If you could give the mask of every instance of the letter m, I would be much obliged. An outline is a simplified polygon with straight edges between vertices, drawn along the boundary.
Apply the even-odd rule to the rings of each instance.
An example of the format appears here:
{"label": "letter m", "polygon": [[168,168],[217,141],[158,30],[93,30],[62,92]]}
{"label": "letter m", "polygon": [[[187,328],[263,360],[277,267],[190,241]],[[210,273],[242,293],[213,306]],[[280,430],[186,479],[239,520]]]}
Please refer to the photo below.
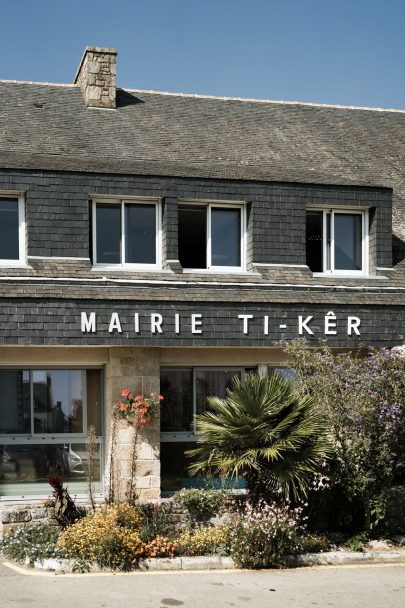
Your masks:
{"label": "letter m", "polygon": [[91,312],[89,316],[88,316],[86,312],[81,312],[81,329],[82,333],[95,333],[96,331],[96,314],[95,312]]}

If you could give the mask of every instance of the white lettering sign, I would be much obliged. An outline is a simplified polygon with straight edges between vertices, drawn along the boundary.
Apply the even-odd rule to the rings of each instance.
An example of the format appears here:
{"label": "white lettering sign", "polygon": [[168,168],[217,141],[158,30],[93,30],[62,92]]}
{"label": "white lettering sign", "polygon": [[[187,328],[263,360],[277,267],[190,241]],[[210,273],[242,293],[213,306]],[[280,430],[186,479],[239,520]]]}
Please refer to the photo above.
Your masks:
{"label": "white lettering sign", "polygon": [[162,327],[163,319],[162,315],[158,313],[152,313],[151,316],[151,331],[154,335],[157,331],[159,333],[163,333]]}
{"label": "white lettering sign", "polygon": [[202,334],[202,329],[199,328],[202,326],[202,314],[192,314],[191,317],[191,330],[192,334]]}
{"label": "white lettering sign", "polygon": [[250,319],[253,319],[253,315],[245,314],[241,315],[237,315],[239,319],[243,319],[243,332],[244,334],[248,334],[248,324]]}
{"label": "white lettering sign", "polygon": [[325,317],[325,327],[324,331],[325,335],[335,335],[337,334],[336,325],[337,327],[336,321],[336,317],[333,312],[334,311],[329,311]]}
{"label": "white lettering sign", "polygon": [[349,336],[351,336],[353,332],[358,336],[360,336],[360,332],[359,330],[361,323],[361,321],[359,317],[351,316],[349,316],[347,320],[347,332]]}
{"label": "white lettering sign", "polygon": [[299,324],[299,335],[303,335],[304,331],[305,330],[308,334],[313,335],[313,331],[309,328],[307,324],[313,319],[313,316],[307,316],[305,320],[303,320],[303,316],[299,316],[298,318]]}
{"label": "white lettering sign", "polygon": [[[133,317],[133,334],[140,334],[157,334],[170,333],[178,335],[190,334],[197,335],[203,334],[203,314],[199,313],[188,314],[173,313],[165,329],[165,320],[162,314],[154,312],[150,313],[134,312]],[[334,336],[345,331],[348,336],[360,336],[361,320],[358,316],[350,316],[338,319],[334,311],[330,311],[315,324],[314,315],[298,315],[298,336],[309,335]],[[240,330],[246,336],[253,327],[255,337],[261,330],[263,338],[269,336],[271,327],[276,340],[279,332],[280,338],[285,335],[282,331],[290,329],[290,334],[297,327],[295,318],[285,319],[285,323],[271,325],[273,318],[269,315],[238,314],[237,318],[243,321]],[[82,334],[96,333],[99,324],[96,312],[88,312],[82,311],[80,321]],[[108,325],[104,324],[104,331],[108,330],[111,335],[115,332],[119,334],[123,333],[121,319],[119,313],[114,311],[111,315]],[[228,316],[229,330],[234,332],[234,320]],[[211,328],[215,329],[215,319],[211,319]],[[129,325],[131,320],[123,318],[124,323]],[[218,332],[218,338],[224,335],[224,330]],[[310,327],[313,320],[315,325]]]}
{"label": "white lettering sign", "polygon": [[84,333],[96,332],[96,313],[92,311],[88,317],[86,312],[81,312],[81,331]]}
{"label": "white lettering sign", "polygon": [[122,331],[120,319],[118,313],[115,312],[111,314],[111,317],[108,331],[110,332],[108,333],[113,333],[115,329],[118,333],[122,333]]}

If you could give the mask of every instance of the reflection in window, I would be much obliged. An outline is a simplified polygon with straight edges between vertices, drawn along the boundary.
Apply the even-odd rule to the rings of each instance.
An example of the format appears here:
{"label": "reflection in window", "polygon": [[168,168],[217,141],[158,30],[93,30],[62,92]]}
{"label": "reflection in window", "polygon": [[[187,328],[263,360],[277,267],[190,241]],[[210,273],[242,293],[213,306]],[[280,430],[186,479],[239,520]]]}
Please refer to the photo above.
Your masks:
{"label": "reflection in window", "polygon": [[18,199],[8,198],[0,198],[0,259],[9,260],[19,260],[19,203]]}
{"label": "reflection in window", "polygon": [[212,208],[211,213],[211,266],[241,267],[241,248],[240,244],[241,234],[241,214],[240,209],[228,208]]}
{"label": "reflection in window", "polygon": [[97,205],[96,220],[96,239],[97,263],[110,264],[116,264],[121,262],[121,207],[114,205]]}
{"label": "reflection in window", "polygon": [[21,370],[0,370],[0,434],[25,434],[30,433],[31,427],[30,393],[29,376],[29,372]]}
{"label": "reflection in window", "polygon": [[122,202],[113,204],[97,203],[93,208],[95,216],[95,261],[99,264],[146,264],[155,265],[157,261],[157,204],[144,204],[126,203]]}
{"label": "reflection in window", "polygon": [[278,373],[281,375],[286,379],[290,380],[294,383],[297,379],[297,373],[294,369],[287,367],[275,367],[271,366],[273,367],[268,367],[268,376],[275,375],[273,374]]}
{"label": "reflection in window", "polygon": [[196,381],[195,385],[196,397],[196,413],[202,413],[208,408],[207,398],[211,396],[222,398],[226,397],[226,390],[231,387],[235,377],[241,377],[241,371],[229,370],[196,370]]}
{"label": "reflection in window", "polygon": [[60,473],[66,481],[70,480],[69,489],[73,492],[84,493],[86,489],[86,477],[85,470],[87,459],[86,437],[88,425],[94,425],[96,432],[97,455],[96,460],[96,479],[100,479],[102,419],[101,413],[102,387],[102,374],[100,369],[70,370],[0,370],[0,444],[0,496],[45,495],[49,494],[49,487],[46,481],[49,473]]}
{"label": "reflection in window", "polygon": [[[204,477],[189,477],[188,468],[191,461],[185,455],[185,451],[194,447],[196,439],[193,422],[194,415],[205,411],[208,407],[207,398],[211,396],[225,398],[227,389],[231,387],[235,377],[241,378],[245,370],[244,368],[223,369],[219,368],[190,368],[181,369],[161,369],[161,377],[160,390],[164,397],[164,405],[161,409],[161,491],[172,491],[185,487],[201,487],[207,484]],[[218,479],[212,479],[209,483],[223,483]]]}
{"label": "reflection in window", "polygon": [[309,210],[306,217],[306,263],[313,272],[360,272],[365,271],[366,242],[364,237],[366,230],[366,212],[346,212],[322,210]]}
{"label": "reflection in window", "polygon": [[[86,467],[88,460],[88,453],[85,443],[59,443],[55,444],[14,444],[0,445],[0,496],[36,494],[41,492],[45,495],[49,494],[48,476],[55,473],[60,474],[65,482],[69,482],[69,492],[85,492],[87,483],[86,478]],[[94,478],[96,482],[96,491],[100,491],[101,467],[101,444],[97,444],[94,466]]]}
{"label": "reflection in window", "polygon": [[160,391],[164,397],[164,407],[161,408],[161,432],[189,432],[192,430],[193,418],[193,393],[192,386],[193,378],[192,369],[186,370],[162,370],[160,382]]}
{"label": "reflection in window", "polygon": [[34,433],[83,433],[83,401],[82,372],[78,370],[53,370],[49,371],[33,371],[34,424]]}

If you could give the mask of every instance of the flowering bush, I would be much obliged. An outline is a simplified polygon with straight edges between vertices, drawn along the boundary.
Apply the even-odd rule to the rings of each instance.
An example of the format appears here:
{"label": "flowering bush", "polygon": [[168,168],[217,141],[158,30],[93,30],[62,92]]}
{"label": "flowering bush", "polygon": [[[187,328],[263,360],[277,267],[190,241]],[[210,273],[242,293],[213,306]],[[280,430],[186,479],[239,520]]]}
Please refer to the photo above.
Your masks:
{"label": "flowering bush", "polygon": [[133,530],[139,532],[141,526],[143,521],[143,518],[139,510],[135,507],[126,503],[121,503],[115,507],[116,511],[116,522],[119,526]]}
{"label": "flowering bush", "polygon": [[46,524],[40,524],[18,528],[8,533],[0,543],[0,552],[10,559],[25,563],[27,562],[31,565],[38,559],[57,558],[64,557],[63,550],[57,546],[59,531],[57,527]]}
{"label": "flowering bush", "polygon": [[151,392],[149,396],[141,394],[134,395],[129,389],[123,389],[120,394],[121,400],[115,404],[114,411],[120,416],[130,421],[134,421],[139,428],[143,428],[158,416],[158,406],[161,400],[163,400],[163,396],[155,392]]}
{"label": "flowering bush", "polygon": [[107,566],[113,569],[127,569],[136,563],[143,554],[143,544],[137,532],[120,524],[124,519],[133,523],[136,519],[135,513],[129,513],[133,507],[125,506],[118,506],[104,508],[80,520],[65,530],[61,535],[58,542],[58,547],[64,551],[67,556],[81,560],[96,561],[103,567]]}
{"label": "flowering bush", "polygon": [[298,552],[300,548],[299,537],[302,508],[291,509],[287,501],[286,506],[271,505],[262,501],[254,506],[248,504],[243,515],[236,518],[231,530],[232,556],[238,567],[255,569],[284,566],[286,556]]}
{"label": "flowering bush", "polygon": [[346,522],[363,510],[363,521],[356,522],[358,527],[362,525],[367,529],[381,523],[384,519],[387,490],[394,484],[405,483],[405,356],[396,349],[370,349],[363,354],[349,353],[334,354],[326,344],[317,350],[310,348],[302,341],[295,341],[284,346],[291,359],[291,365],[298,373],[298,387],[304,393],[314,398],[330,432],[334,448],[334,457],[331,462],[330,470],[331,486],[335,485],[339,499],[339,509],[342,514],[342,503],[353,505],[353,509],[348,508],[345,515]]}
{"label": "flowering bush", "polygon": [[178,554],[179,547],[177,542],[172,541],[165,537],[161,536],[156,536],[153,540],[148,543],[144,543],[142,546],[142,557],[149,558],[154,558],[173,557]]}
{"label": "flowering bush", "polygon": [[214,527],[201,527],[194,529],[190,529],[182,533],[178,539],[178,543],[182,554],[189,555],[229,555],[231,551],[231,528],[227,525],[219,525]]}

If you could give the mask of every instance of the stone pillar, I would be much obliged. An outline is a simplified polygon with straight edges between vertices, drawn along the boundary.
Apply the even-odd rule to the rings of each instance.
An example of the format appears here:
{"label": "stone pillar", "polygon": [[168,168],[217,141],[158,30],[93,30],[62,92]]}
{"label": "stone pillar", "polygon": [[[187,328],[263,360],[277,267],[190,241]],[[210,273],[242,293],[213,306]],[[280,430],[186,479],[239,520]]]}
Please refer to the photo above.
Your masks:
{"label": "stone pillar", "polygon": [[[153,391],[159,392],[160,374],[160,356],[159,349],[122,347],[112,347],[110,351],[109,361],[106,367],[106,439],[107,451],[105,485],[105,493],[108,497],[111,473],[114,481],[116,498],[125,500],[131,478],[131,467],[135,429],[125,420],[120,420],[117,425],[115,446],[112,453],[111,433],[112,429],[112,407],[120,398],[121,390],[127,388],[134,392],[147,394]],[[160,420],[158,419],[142,430],[138,431],[137,454],[135,473],[135,488],[139,501],[155,500],[160,498]]]}
{"label": "stone pillar", "polygon": [[79,67],[74,82],[80,86],[87,107],[104,108],[112,109],[116,108],[116,62],[117,50],[112,48],[86,47]]}

